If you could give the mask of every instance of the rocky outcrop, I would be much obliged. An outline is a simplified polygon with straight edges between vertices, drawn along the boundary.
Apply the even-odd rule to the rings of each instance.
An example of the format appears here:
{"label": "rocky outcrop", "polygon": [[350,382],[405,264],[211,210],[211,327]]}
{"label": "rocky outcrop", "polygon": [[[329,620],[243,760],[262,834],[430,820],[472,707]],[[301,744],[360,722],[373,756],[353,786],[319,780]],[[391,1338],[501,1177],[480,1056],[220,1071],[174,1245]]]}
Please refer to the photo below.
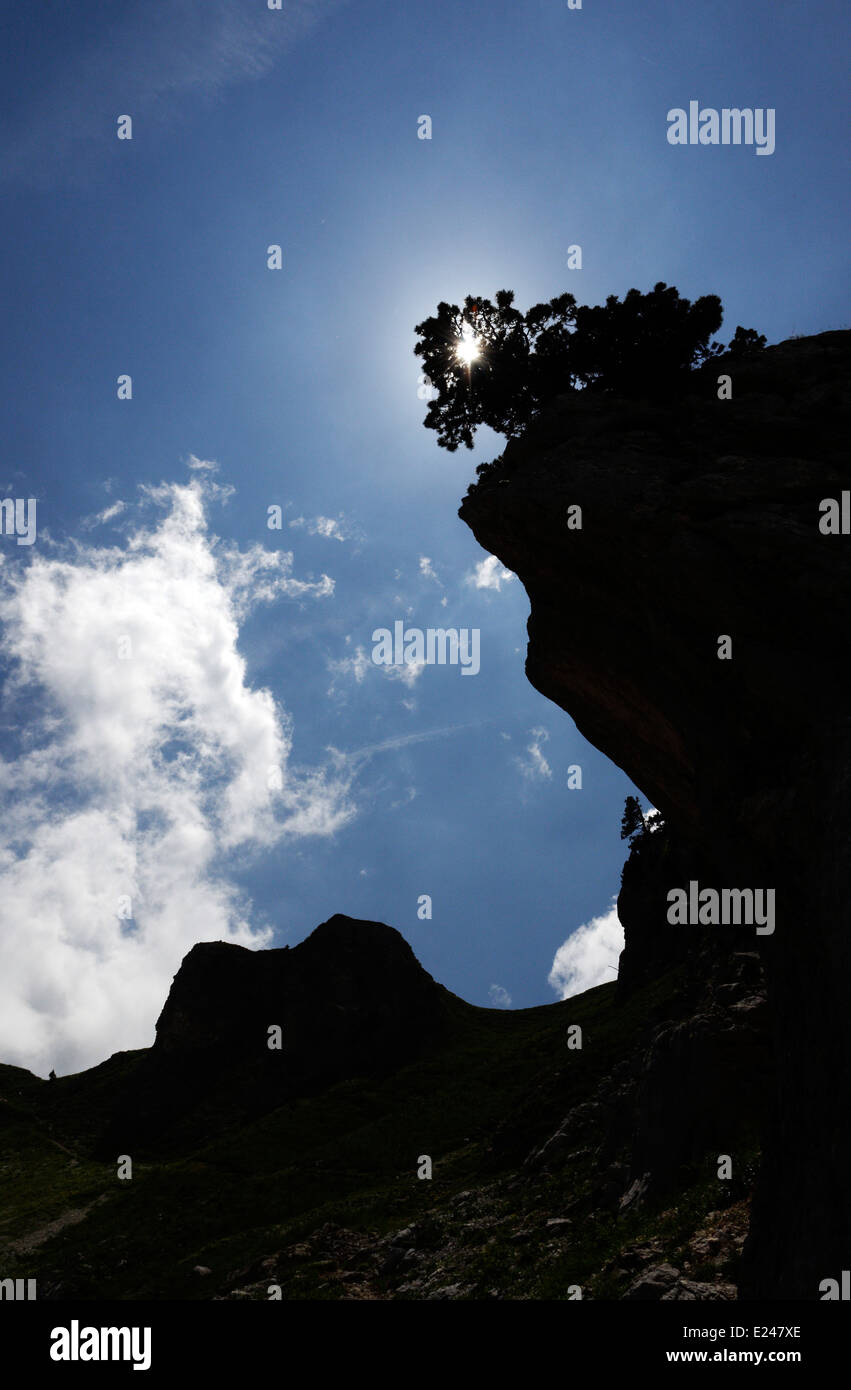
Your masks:
{"label": "rocky outcrop", "polygon": [[631,1106],[629,1189],[621,1205],[673,1187],[685,1165],[696,1163],[713,1152],[729,1153],[737,1168],[756,1144],[767,1114],[766,1101],[774,1078],[766,984],[757,944],[736,926],[695,925],[686,932],[673,930],[667,919],[667,889],[694,880],[704,884],[723,883],[723,873],[704,856],[677,844],[668,827],[635,838],[623,872],[617,910],[625,932],[625,947],[620,957],[617,996],[621,1004],[643,986],[673,967],[679,968],[678,1007],[656,1030],[642,1049]]}
{"label": "rocky outcrop", "polygon": [[295,947],[255,951],[217,941],[195,945],[183,960],[156,1025],[155,1057],[222,1055],[232,1059],[268,1052],[268,1027],[280,1025],[289,1068],[296,1066],[306,1074],[344,1074],[360,1067],[373,1074],[390,1054],[398,1062],[434,1039],[443,1019],[443,1003],[448,994],[419,964],[409,944],[393,927],[336,914]]}
{"label": "rocky outcrop", "polygon": [[[619,959],[617,986],[618,1000],[623,1001],[637,989],[676,964],[685,964],[694,958],[695,948],[701,952],[715,951],[718,944],[711,931],[707,929],[691,940],[683,934],[672,934],[666,919],[666,895],[671,884],[684,883],[697,876],[699,881],[712,882],[714,875],[706,872],[709,866],[692,852],[684,851],[667,829],[637,836],[632,843],[629,856],[623,868],[620,893],[617,902],[618,917],[624,929],[625,944]],[[731,944],[727,933],[722,950]]]}
{"label": "rocky outcrop", "polygon": [[[773,888],[777,899],[772,935],[739,926],[742,955],[759,951],[768,981],[773,1033],[773,1080],[768,1092],[764,1165],[745,1262],[744,1296],[815,1299],[820,1281],[847,1267],[851,1242],[851,1199],[848,1188],[851,1124],[841,1090],[851,1067],[851,1033],[845,999],[851,965],[846,905],[851,837],[851,752],[845,669],[851,574],[851,537],[822,534],[820,502],[847,489],[849,332],[783,342],[753,359],[695,374],[693,394],[671,403],[628,401],[586,392],[562,398],[482,475],[460,510],[482,546],[521,578],[531,599],[527,675],[537,689],[569,712],[584,735],[623,768],[662,812],[683,858],[707,867],[715,879],[699,886]],[[650,925],[646,944],[653,962],[627,940],[627,973],[664,966],[664,936]],[[676,1057],[702,1047],[697,1020],[690,1036],[670,1040],[670,1086],[686,1084]],[[696,927],[670,927],[671,956],[700,961]],[[732,376],[732,400],[717,399],[717,372]],[[567,528],[568,507],[582,507],[582,530]],[[730,638],[732,659],[718,659],[720,638]],[[685,886],[672,871],[667,888]]]}
{"label": "rocky outcrop", "polygon": [[605,1073],[591,1096],[572,1106],[542,1146],[533,1148],[525,1162],[526,1171],[554,1171],[574,1164],[579,1156],[591,1156],[596,1172],[591,1205],[624,1212],[681,1188],[687,1173],[700,1174],[704,1182],[715,1177],[721,1153],[731,1156],[738,1191],[749,1190],[748,1167],[759,1140],[773,1068],[764,978],[758,954],[736,942],[731,931],[698,928],[692,952],[684,951],[681,937],[665,935],[665,900],[657,901],[657,891],[664,879],[660,866],[679,862],[662,829],[628,859],[618,905],[627,938],[618,985],[619,1008],[674,966],[676,985],[659,1017],[642,1010],[632,1036],[630,1054]]}
{"label": "rocky outcrop", "polygon": [[[156,1026],[156,1042],[133,1075],[131,1084],[99,1147],[104,1152],[168,1142],[184,1143],[195,1134],[211,1134],[337,1082],[360,1075],[381,1076],[444,1042],[449,1028],[448,1004],[455,998],[427,974],[400,933],[384,924],[353,919],[336,914],[296,947],[254,951],[223,942],[199,943],[184,957]],[[277,1026],[281,1031],[280,1040],[269,1034]]]}

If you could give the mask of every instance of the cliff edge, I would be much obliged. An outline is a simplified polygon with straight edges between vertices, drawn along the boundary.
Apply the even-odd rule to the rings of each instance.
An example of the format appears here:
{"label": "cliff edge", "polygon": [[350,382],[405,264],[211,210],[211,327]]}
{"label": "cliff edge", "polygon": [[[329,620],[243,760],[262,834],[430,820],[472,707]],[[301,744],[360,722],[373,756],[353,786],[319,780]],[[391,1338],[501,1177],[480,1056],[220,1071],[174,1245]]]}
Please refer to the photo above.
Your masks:
{"label": "cliff edge", "polygon": [[[851,1033],[845,999],[849,972],[847,913],[851,804],[846,639],[851,593],[851,536],[845,533],[851,332],[788,340],[740,363],[716,364],[695,374],[690,394],[671,402],[634,401],[584,391],[559,398],[472,486],[459,512],[482,546],[522,579],[531,603],[526,673],[533,686],[569,713],[583,734],[625,771],[662,812],[682,855],[700,863],[704,887],[775,890],[773,932],[741,926],[743,948],[761,953],[773,1019],[773,1073],[763,1163],[740,1293],[744,1297],[817,1298],[820,1280],[839,1277],[851,1250],[851,1200],[848,1189],[851,1125],[842,1094],[851,1065]],[[662,921],[654,939],[670,934],[672,960],[691,950],[691,927]],[[731,399],[719,399],[719,373],[730,374]],[[837,531],[826,532],[829,498],[836,502]]]}

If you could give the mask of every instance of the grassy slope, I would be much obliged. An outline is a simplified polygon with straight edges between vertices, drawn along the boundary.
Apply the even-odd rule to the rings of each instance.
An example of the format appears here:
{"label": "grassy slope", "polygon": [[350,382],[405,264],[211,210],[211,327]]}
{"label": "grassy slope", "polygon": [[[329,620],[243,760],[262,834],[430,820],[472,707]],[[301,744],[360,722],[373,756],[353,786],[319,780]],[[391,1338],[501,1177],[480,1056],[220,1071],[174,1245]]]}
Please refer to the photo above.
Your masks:
{"label": "grassy slope", "polygon": [[[293,1103],[178,1157],[135,1162],[132,1181],[117,1180],[117,1164],[94,1163],[87,1156],[111,1097],[127,1082],[142,1053],[120,1053],[93,1071],[47,1084],[15,1068],[0,1067],[0,1275],[38,1277],[40,1294],[100,1298],[208,1298],[239,1285],[237,1270],[261,1278],[260,1265],[329,1224],[362,1235],[365,1245],[415,1221],[449,1252],[448,1265],[463,1271],[466,1284],[491,1285],[503,1296],[561,1298],[572,1281],[610,1297],[621,1291],[601,1268],[626,1243],[654,1233],[674,1252],[718,1198],[717,1185],[696,1179],[668,1215],[649,1209],[618,1220],[601,1212],[557,1246],[533,1234],[546,1220],[582,1203],[595,1176],[593,1155],[545,1176],[512,1181],[523,1156],[555,1130],[569,1108],[590,1096],[615,1062],[627,1056],[650,1019],[666,1012],[677,994],[674,974],[615,1009],[613,983],[562,1003],[516,1012],[477,1009],[454,999],[453,1042],[442,1051],[383,1080],[358,1079]],[[275,1267],[286,1298],[347,1297],[346,1286],[330,1283],[321,1250],[280,1258]],[[373,1296],[404,1296],[379,1275],[375,1257],[362,1256],[371,1272]],[[583,1027],[583,1050],[566,1049],[566,1027],[577,1022]],[[434,1160],[433,1181],[417,1180],[417,1160],[424,1153]],[[88,1208],[82,1219],[50,1234],[50,1224]],[[459,1212],[473,1200],[479,1218],[463,1221]],[[205,1280],[191,1273],[197,1264],[213,1271]],[[509,1140],[491,1145],[500,1124]]]}

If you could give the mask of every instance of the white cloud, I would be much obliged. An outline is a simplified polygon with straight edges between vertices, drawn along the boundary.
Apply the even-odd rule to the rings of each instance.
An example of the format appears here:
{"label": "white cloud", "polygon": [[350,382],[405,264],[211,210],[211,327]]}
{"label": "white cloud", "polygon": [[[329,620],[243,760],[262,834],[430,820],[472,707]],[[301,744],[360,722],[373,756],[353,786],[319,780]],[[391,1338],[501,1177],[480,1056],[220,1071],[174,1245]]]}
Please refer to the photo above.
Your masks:
{"label": "white cloud", "polygon": [[351,534],[348,524],[342,514],[336,519],[319,516],[309,520],[302,516],[293,519],[288,523],[290,528],[306,529],[309,534],[337,540],[343,542],[349,538]]}
{"label": "white cloud", "polygon": [[[353,773],[345,759],[331,757],[325,768],[304,771],[292,767],[292,723],[269,690],[251,687],[238,647],[239,622],[253,604],[285,596],[316,601],[330,592],[328,579],[309,585],[292,577],[292,556],[255,547],[243,553],[206,532],[205,505],[217,486],[203,473],[189,483],[150,489],[142,502],[147,516],[121,548],[79,544],[4,569],[0,582],[5,719],[23,730],[19,748],[4,745],[0,777],[6,808],[0,831],[0,1058],[45,1073],[52,1065],[62,1072],[94,1064],[115,1050],[148,1045],[171,980],[182,957],[197,940],[221,939],[255,947],[268,943],[268,932],[252,925],[232,875],[236,865],[283,839],[332,834],[355,814],[348,795]],[[121,920],[119,901],[124,894],[132,901],[132,920]]]}
{"label": "white cloud", "polygon": [[367,673],[374,664],[363,646],[359,645],[352,656],[329,661],[328,665],[334,678],[328,692],[329,695],[334,695],[337,691],[336,679],[352,678],[358,684],[362,684]]}
{"label": "white cloud", "polygon": [[380,668],[388,678],[399,680],[409,689],[413,688],[426,666],[425,662],[406,661],[398,665],[384,665]]}
{"label": "white cloud", "polygon": [[477,564],[472,572],[466,576],[466,582],[479,589],[488,589],[500,591],[503,582],[507,583],[516,578],[514,574],[503,567],[496,556],[491,555]]}
{"label": "white cloud", "polygon": [[254,543],[248,550],[240,552],[232,549],[221,556],[220,571],[229,592],[237,618],[242,618],[258,603],[272,602],[280,596],[304,598],[319,598],[334,595],[334,580],[323,574],[318,581],[300,581],[291,576],[294,557],[292,552],[266,550],[258,543]]}
{"label": "white cloud", "polygon": [[419,570],[421,575],[426,578],[432,579],[441,587],[443,587],[442,583],[437,574],[429,557],[422,555],[419,559]]}
{"label": "white cloud", "polygon": [[614,903],[607,912],[578,927],[557,950],[547,982],[564,999],[616,978],[619,955],[624,945],[624,935]]}
{"label": "white cloud", "polygon": [[494,1007],[501,1008],[510,1008],[512,1001],[510,994],[502,987],[496,984],[491,984],[488,993]]}
{"label": "white cloud", "polygon": [[87,532],[99,525],[106,524],[113,520],[124,512],[126,508],[126,502],[119,500],[109,506],[95,516],[84,519],[80,527]]}
{"label": "white cloud", "polygon": [[[334,660],[329,660],[328,667],[332,674],[332,682],[328,690],[328,696],[339,695],[338,680],[352,679],[359,685],[363,683],[369,670],[379,672],[387,679],[401,681],[408,689],[412,689],[426,667],[424,662],[406,662],[388,665],[374,662],[362,645],[358,645],[353,655]],[[346,643],[350,643],[351,638],[346,638]]]}
{"label": "white cloud", "polygon": [[552,770],[542,751],[541,745],[549,739],[548,731],[542,728],[530,730],[531,741],[526,750],[526,758],[517,757],[514,760],[523,776],[529,780],[543,780],[552,778]]}

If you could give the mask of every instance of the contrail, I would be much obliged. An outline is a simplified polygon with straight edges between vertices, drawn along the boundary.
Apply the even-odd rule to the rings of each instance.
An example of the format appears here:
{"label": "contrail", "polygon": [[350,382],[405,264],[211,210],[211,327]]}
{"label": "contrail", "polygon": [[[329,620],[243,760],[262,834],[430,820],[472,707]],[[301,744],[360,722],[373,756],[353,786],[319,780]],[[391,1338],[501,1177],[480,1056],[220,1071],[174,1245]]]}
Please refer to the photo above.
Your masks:
{"label": "contrail", "polygon": [[494,721],[489,720],[444,727],[428,731],[398,736],[354,751],[347,755],[350,760],[364,762],[375,754],[400,748],[475,728],[481,728]]}

